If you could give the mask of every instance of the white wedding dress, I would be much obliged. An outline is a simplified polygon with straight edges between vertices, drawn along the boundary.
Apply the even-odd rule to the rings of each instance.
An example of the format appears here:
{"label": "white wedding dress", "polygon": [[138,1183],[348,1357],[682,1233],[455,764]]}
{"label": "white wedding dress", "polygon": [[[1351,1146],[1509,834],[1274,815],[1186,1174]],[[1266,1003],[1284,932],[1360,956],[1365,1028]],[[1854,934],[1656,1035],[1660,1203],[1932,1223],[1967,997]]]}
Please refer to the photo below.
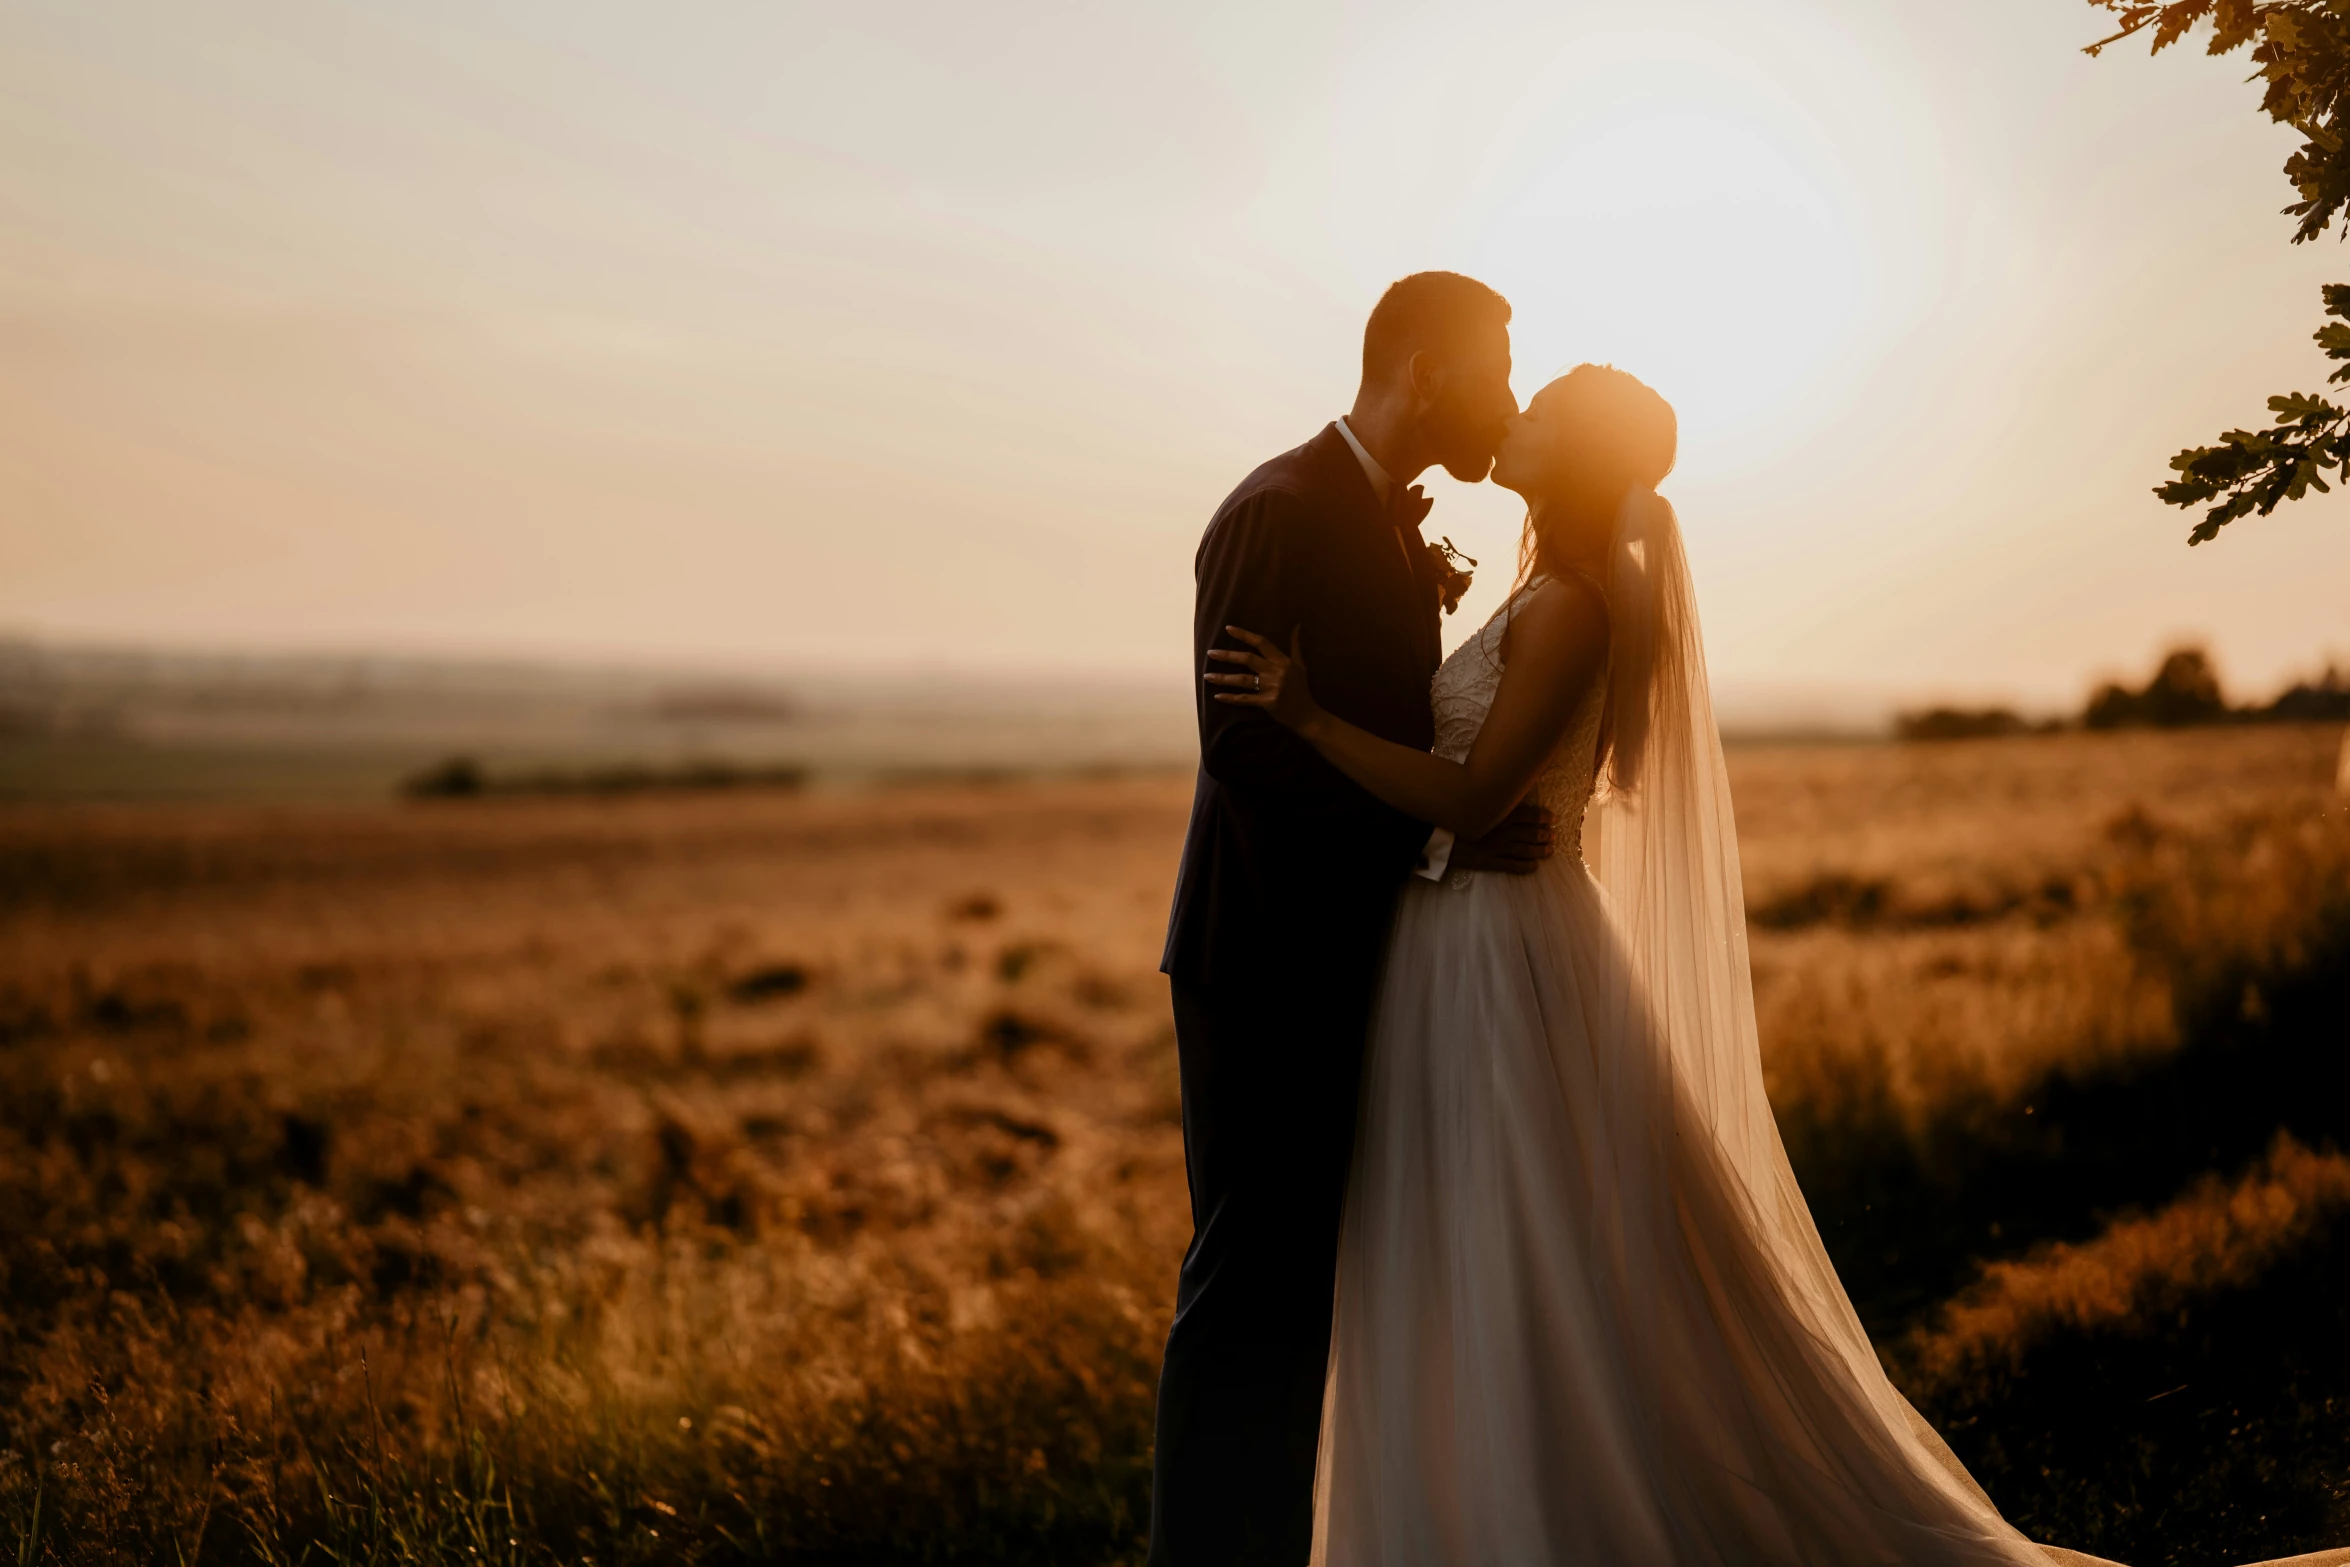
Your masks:
{"label": "white wedding dress", "polygon": [[[1671,508],[1647,496],[1654,509],[1628,519],[1611,589],[1611,676],[1596,685],[1533,789],[1555,816],[1556,856],[1530,877],[1462,873],[1409,886],[1397,911],[1373,1026],[1339,1261],[1335,1327],[1317,1491],[1315,1560],[1339,1567],[1730,1567],[2048,1563],[1996,1510],[1886,1378],[1820,1244],[1763,1098],[1728,796]],[[1438,755],[1465,759],[1501,680],[1503,634],[1523,592],[1443,664],[1434,684]],[[1602,777],[1602,718],[1611,685],[1625,719],[1610,719],[1619,772]]]}

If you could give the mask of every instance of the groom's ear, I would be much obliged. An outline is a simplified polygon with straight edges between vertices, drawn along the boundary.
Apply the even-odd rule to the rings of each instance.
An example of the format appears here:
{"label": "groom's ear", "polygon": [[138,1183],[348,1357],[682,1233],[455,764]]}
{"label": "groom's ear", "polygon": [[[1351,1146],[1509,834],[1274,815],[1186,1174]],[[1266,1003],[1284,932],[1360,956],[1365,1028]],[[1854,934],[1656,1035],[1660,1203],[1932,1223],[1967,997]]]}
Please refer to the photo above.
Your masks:
{"label": "groom's ear", "polygon": [[1444,374],[1434,355],[1425,348],[1413,352],[1406,365],[1407,376],[1415,397],[1423,403],[1433,403],[1440,400],[1444,389]]}

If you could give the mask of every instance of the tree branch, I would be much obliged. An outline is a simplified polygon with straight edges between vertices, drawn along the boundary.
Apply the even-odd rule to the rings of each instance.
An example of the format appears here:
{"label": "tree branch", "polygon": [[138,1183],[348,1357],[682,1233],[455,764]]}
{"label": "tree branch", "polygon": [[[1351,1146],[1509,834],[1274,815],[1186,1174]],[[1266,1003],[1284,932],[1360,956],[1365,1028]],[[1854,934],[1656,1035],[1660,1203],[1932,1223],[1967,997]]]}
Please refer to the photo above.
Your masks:
{"label": "tree branch", "polygon": [[[2184,449],[2169,464],[2181,477],[2156,487],[2155,494],[2167,504],[2184,507],[2213,503],[2188,537],[2190,546],[2208,541],[2230,522],[2250,514],[2269,515],[2283,502],[2301,499],[2308,491],[2329,492],[2328,472],[2350,485],[2350,411],[2321,396],[2297,392],[2268,399],[2275,423],[2268,430],[2230,430],[2215,445]],[[2327,314],[2336,318],[2313,335],[2315,340],[2338,365],[2328,384],[2350,383],[2350,285],[2328,285],[2324,291]]]}

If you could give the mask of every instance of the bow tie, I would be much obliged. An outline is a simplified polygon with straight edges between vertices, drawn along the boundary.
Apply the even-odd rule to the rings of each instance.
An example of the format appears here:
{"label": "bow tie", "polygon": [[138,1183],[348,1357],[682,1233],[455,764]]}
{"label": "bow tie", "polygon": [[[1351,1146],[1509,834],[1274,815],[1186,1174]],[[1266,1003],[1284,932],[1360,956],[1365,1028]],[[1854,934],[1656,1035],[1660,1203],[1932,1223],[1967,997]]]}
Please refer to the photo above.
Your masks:
{"label": "bow tie", "polygon": [[1399,486],[1391,491],[1387,508],[1388,515],[1399,528],[1415,535],[1433,506],[1433,500],[1424,494],[1420,486],[1414,485],[1407,489]]}

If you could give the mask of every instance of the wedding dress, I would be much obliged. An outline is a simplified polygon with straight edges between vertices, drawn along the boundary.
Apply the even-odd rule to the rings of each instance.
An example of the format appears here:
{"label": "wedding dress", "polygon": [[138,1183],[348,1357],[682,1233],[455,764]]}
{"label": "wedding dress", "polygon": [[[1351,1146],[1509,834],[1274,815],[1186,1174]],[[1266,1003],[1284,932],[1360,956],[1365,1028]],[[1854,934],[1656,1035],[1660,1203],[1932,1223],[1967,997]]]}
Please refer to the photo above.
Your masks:
{"label": "wedding dress", "polygon": [[[1729,797],[1676,524],[1667,503],[1643,492],[1628,502],[1610,578],[1610,661],[1532,790],[1555,815],[1556,855],[1531,877],[1463,873],[1410,886],[1396,914],[1372,1032],[1341,1249],[1316,1505],[1315,1561],[1339,1567],[1592,1567],[2047,1563],[2051,1558],[2009,1525],[1887,1379],[1819,1241],[1763,1095]],[[1443,664],[1434,685],[1439,755],[1465,759],[1501,680],[1505,631],[1527,588]]]}

